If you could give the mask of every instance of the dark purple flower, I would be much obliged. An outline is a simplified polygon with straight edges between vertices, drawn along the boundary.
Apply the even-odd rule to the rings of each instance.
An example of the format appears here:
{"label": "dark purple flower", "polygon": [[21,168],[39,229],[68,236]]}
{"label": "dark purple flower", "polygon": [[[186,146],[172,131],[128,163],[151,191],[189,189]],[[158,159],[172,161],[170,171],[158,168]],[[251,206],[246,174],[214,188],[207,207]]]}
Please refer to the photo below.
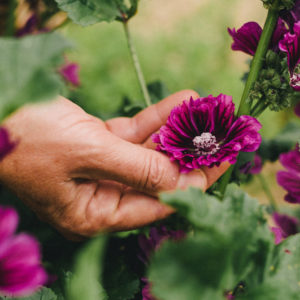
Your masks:
{"label": "dark purple flower", "polygon": [[[254,22],[249,22],[244,24],[241,28],[237,30],[234,28],[232,29],[228,28],[229,33],[233,39],[233,42],[231,46],[232,50],[241,51],[247,54],[254,56],[262,33],[262,29],[258,23]],[[288,31],[281,19],[279,19],[275,30],[272,37],[271,43],[269,48],[277,52],[278,50],[278,45],[279,41],[283,38],[284,34]]]}
{"label": "dark purple flower", "polygon": [[80,85],[79,74],[78,76],[79,68],[78,64],[74,63],[66,63],[66,64],[62,66],[59,70],[60,74],[63,76],[65,80],[69,82],[75,86],[79,86]]}
{"label": "dark purple flower", "polygon": [[283,234],[281,235],[285,238],[291,235],[298,233],[298,227],[300,224],[298,219],[294,217],[289,216],[284,214],[280,214],[276,212],[274,213],[273,214],[273,219],[276,224],[281,230]]}
{"label": "dark purple flower", "polygon": [[26,234],[14,234],[18,221],[18,217],[16,213],[13,209],[0,207],[0,289],[0,295],[12,297],[26,296],[32,293],[42,286],[47,280],[47,275],[40,263],[40,249],[37,241],[32,237]]}
{"label": "dark purple flower", "polygon": [[263,163],[261,157],[256,153],[253,161],[248,162],[240,168],[241,173],[248,174],[258,174],[261,172],[263,165]]}
{"label": "dark purple flower", "polygon": [[[169,239],[176,241],[183,239],[186,235],[184,231],[180,230],[169,230],[164,226],[158,227],[160,228],[154,227],[151,228],[149,234],[149,238],[144,235],[140,235],[138,238],[138,242],[142,252],[138,257],[144,264],[148,264],[151,255],[161,246],[163,242]],[[142,300],[157,300],[151,293],[151,284],[146,277],[141,279],[145,284],[142,290]]]}
{"label": "dark purple flower", "polygon": [[294,110],[295,114],[299,117],[300,117],[300,102],[296,104]]}
{"label": "dark purple flower", "polygon": [[145,284],[143,288],[142,289],[142,300],[157,300],[157,298],[156,298],[151,294],[151,290],[152,284],[149,282],[147,278],[142,278],[142,280]]}
{"label": "dark purple flower", "polygon": [[9,135],[7,131],[4,127],[0,127],[0,161],[8,154],[13,150],[16,144],[10,140]]}
{"label": "dark purple flower", "polygon": [[162,243],[166,240],[171,239],[175,241],[181,240],[181,239],[185,237],[185,232],[181,230],[169,230],[164,226],[162,226],[158,228],[154,227],[151,228],[149,233],[149,237],[144,236],[146,235],[141,235],[139,236],[138,241],[140,247],[142,251],[141,255],[139,255],[140,260],[144,263],[147,264],[151,255],[153,254],[155,250],[157,250]]}
{"label": "dark purple flower", "polygon": [[284,52],[287,53],[287,59],[290,76],[290,83],[291,87],[295,90],[300,91],[300,74],[296,73],[296,68],[298,65],[300,61],[300,21],[296,23],[295,22],[293,29],[294,29],[294,33],[287,33],[285,34],[283,39],[279,42],[279,49]]}
{"label": "dark purple flower", "polygon": [[299,146],[297,146],[295,150],[280,155],[280,161],[287,171],[279,171],[277,174],[277,181],[284,189],[288,191],[288,193],[285,197],[285,201],[292,203],[300,203],[300,155]]}
{"label": "dark purple flower", "polygon": [[158,144],[156,149],[165,153],[169,156],[172,161],[179,161],[181,172],[188,172],[194,169],[198,169],[203,165],[211,167],[225,161],[235,163],[239,151],[252,152],[257,150],[261,142],[261,137],[258,132],[262,125],[253,117],[244,115],[237,118],[234,115],[234,104],[231,96],[221,94],[217,97],[210,96],[194,100],[186,101],[172,110],[168,118],[166,125],[161,127],[159,134],[153,134],[153,141]]}
{"label": "dark purple flower", "polygon": [[22,37],[26,35],[32,34],[35,30],[36,31],[38,24],[38,18],[36,14],[33,14],[27,21],[23,27],[17,31],[16,36],[18,37]]}
{"label": "dark purple flower", "polygon": [[292,33],[293,31],[293,27],[296,22],[300,21],[300,0],[295,0],[295,2],[294,7],[290,10],[284,10],[280,11],[280,16],[288,25]]}

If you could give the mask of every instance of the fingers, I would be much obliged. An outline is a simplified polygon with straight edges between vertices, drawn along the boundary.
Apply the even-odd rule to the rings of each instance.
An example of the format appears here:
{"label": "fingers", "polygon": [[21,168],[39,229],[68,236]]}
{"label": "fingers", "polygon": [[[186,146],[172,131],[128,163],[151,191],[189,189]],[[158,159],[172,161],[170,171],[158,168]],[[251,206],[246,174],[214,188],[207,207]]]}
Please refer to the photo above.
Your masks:
{"label": "fingers", "polygon": [[109,120],[106,123],[107,127],[111,132],[125,140],[129,141],[133,143],[141,143],[145,141],[151,134],[158,130],[161,126],[165,124],[169,115],[171,110],[177,105],[181,103],[185,100],[189,100],[191,96],[195,99],[200,97],[195,91],[191,90],[184,90],[169,96],[163,100],[156,104],[152,105],[139,113],[132,118],[117,118]]}

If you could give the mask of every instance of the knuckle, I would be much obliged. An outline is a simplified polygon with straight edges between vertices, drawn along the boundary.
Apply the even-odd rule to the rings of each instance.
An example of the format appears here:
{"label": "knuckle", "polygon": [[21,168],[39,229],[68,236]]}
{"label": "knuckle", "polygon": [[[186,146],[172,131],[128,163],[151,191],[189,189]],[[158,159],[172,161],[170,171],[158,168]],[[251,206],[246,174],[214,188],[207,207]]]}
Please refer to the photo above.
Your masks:
{"label": "knuckle", "polygon": [[153,155],[151,156],[150,156],[145,165],[144,174],[144,182],[142,186],[143,189],[150,190],[159,190],[162,188],[163,184],[164,173],[165,173],[162,162],[161,161],[158,156],[154,155]]}

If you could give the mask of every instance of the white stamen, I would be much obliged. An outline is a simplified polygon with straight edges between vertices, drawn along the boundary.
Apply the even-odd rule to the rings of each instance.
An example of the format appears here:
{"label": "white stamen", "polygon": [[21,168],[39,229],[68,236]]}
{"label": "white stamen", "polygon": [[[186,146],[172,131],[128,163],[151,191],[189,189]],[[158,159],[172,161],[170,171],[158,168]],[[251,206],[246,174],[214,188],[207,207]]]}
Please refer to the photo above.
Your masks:
{"label": "white stamen", "polygon": [[209,132],[205,132],[200,135],[201,136],[197,136],[193,139],[193,143],[196,149],[195,150],[198,155],[211,155],[216,153],[220,148],[220,147],[216,140],[216,137]]}

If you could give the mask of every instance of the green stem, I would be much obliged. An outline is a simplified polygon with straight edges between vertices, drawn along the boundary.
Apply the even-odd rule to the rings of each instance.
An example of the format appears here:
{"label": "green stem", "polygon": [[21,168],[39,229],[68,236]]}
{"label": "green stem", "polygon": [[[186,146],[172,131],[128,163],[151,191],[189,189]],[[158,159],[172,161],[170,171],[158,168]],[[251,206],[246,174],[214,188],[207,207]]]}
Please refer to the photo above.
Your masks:
{"label": "green stem", "polygon": [[271,207],[273,211],[278,211],[278,207],[276,202],[274,198],[267,182],[262,174],[260,173],[261,174],[257,174],[258,178],[263,189],[269,201]]}
{"label": "green stem", "polygon": [[143,94],[146,105],[149,106],[152,104],[151,101],[144,77],[139,61],[137,54],[128,26],[128,22],[124,21],[123,23],[128,45],[132,59],[132,60],[136,73],[140,87]]}
{"label": "green stem", "polygon": [[264,59],[268,49],[271,38],[278,20],[278,9],[271,8],[268,12],[267,18],[264,27],[257,49],[255,55],[251,64],[250,71],[242,96],[238,112],[238,116],[245,114],[249,114],[250,110],[250,104],[248,100],[249,94],[253,85],[257,79],[260,71],[262,67]]}
{"label": "green stem", "polygon": [[[261,69],[272,37],[279,15],[278,10],[278,0],[271,9],[269,9],[268,13],[260,40],[254,57],[250,67],[250,70],[240,102],[238,111],[237,116],[246,115],[250,113],[251,107],[249,100],[249,94],[255,82],[258,78]],[[231,166],[227,171],[222,177],[220,183],[219,189],[222,199],[225,192],[233,171],[234,166]]]}
{"label": "green stem", "polygon": [[279,13],[277,7],[276,3],[274,8],[269,9],[261,37],[260,38],[258,46],[250,68],[250,72],[247,79],[238,110],[238,116],[245,114],[249,114],[250,110],[250,104],[248,99],[250,91],[254,84],[257,79],[263,64],[266,54],[268,50],[269,44],[277,22]]}
{"label": "green stem", "polygon": [[17,1],[15,0],[10,0],[9,4],[9,8],[8,15],[6,21],[4,35],[7,36],[13,36],[15,33],[15,10],[17,6]]}

